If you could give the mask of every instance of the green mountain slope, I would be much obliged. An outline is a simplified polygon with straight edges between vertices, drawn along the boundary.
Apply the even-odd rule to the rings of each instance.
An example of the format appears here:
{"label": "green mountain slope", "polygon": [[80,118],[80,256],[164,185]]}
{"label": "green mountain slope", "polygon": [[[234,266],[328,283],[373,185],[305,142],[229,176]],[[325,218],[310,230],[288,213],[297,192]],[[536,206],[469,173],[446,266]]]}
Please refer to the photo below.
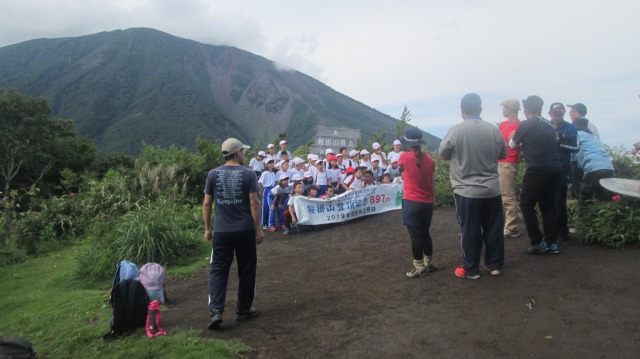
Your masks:
{"label": "green mountain slope", "polygon": [[[248,142],[270,142],[283,130],[289,133],[288,139],[293,148],[309,142],[317,125],[359,128],[365,141],[371,138],[371,133],[383,130],[394,133],[397,120],[335,91],[315,79],[296,71],[278,70],[270,60],[233,47],[207,45],[173,36],[153,29],[137,28],[70,38],[33,40],[0,48],[0,87],[15,88],[27,96],[43,96],[48,98],[55,116],[74,120],[78,133],[91,137],[102,153],[113,151],[136,153],[144,142],[164,146],[172,144],[192,148],[197,136],[220,139],[232,136]],[[428,134],[430,147],[435,148],[440,140]]]}

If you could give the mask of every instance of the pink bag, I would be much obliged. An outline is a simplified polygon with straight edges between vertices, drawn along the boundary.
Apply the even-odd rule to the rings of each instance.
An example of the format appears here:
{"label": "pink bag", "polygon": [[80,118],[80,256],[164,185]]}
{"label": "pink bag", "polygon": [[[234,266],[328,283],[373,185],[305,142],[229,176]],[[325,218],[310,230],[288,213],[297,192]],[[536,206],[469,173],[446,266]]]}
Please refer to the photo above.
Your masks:
{"label": "pink bag", "polygon": [[162,335],[162,336],[166,336],[166,331],[160,327],[161,319],[160,304],[158,300],[153,300],[148,307],[148,314],[145,327],[147,336],[151,338]]}

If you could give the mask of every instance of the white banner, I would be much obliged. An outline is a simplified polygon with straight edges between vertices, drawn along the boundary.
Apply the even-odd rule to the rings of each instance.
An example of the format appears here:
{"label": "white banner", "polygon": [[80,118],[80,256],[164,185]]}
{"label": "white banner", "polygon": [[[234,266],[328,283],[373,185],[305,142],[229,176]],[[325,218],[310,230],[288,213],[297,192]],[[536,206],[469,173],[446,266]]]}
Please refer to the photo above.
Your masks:
{"label": "white banner", "polygon": [[312,198],[303,197],[298,199],[294,206],[299,224],[306,225],[316,225],[342,222],[360,217],[384,212],[394,210],[401,209],[402,203],[402,184],[381,184],[353,190],[334,197],[330,199]]}

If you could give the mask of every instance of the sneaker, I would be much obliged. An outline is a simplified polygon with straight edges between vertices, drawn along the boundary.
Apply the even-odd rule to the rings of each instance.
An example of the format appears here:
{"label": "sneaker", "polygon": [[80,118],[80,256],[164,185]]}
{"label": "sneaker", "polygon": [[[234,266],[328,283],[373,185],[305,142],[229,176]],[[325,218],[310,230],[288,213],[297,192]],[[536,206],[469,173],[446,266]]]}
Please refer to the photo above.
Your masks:
{"label": "sneaker", "polygon": [[526,248],[523,252],[525,254],[539,254],[547,252],[549,248],[544,240],[537,245],[532,245]]}
{"label": "sneaker", "polygon": [[474,279],[474,280],[479,278],[481,276],[478,274],[473,274],[466,271],[463,267],[458,267],[460,268],[456,268],[455,273],[456,276],[461,278]]}
{"label": "sneaker", "polygon": [[432,264],[430,264],[426,266],[424,270],[425,273],[431,273],[436,271],[438,269]]}
{"label": "sneaker", "polygon": [[271,232],[275,232],[276,230],[276,228],[274,227],[269,227],[268,231]]}
{"label": "sneaker", "polygon": [[290,230],[289,228],[285,228],[283,234],[284,236],[285,234],[285,236],[290,234]]}
{"label": "sneaker", "polygon": [[250,307],[252,308],[240,310],[242,309],[236,309],[236,321],[243,321],[251,319],[257,316],[258,312],[256,308],[252,307]]}
{"label": "sneaker", "polygon": [[551,244],[549,248],[549,253],[554,254],[559,254],[560,252],[560,250],[558,244],[554,242],[554,243]]}
{"label": "sneaker", "polygon": [[418,278],[423,275],[428,274],[426,271],[426,268],[420,269],[413,267],[410,271],[406,273],[407,278],[411,279],[414,278]]}
{"label": "sneaker", "polygon": [[218,309],[213,309],[215,310],[210,311],[210,320],[208,324],[208,329],[218,329],[223,321],[222,311]]}
{"label": "sneaker", "polygon": [[503,233],[505,238],[516,238],[520,236],[520,232],[517,229],[513,231],[510,230],[505,228]]}
{"label": "sneaker", "polygon": [[268,230],[269,228],[269,226],[265,225],[263,226],[262,227],[263,230]]}
{"label": "sneaker", "polygon": [[500,269],[491,269],[487,267],[485,267],[485,269],[490,275],[495,276],[500,275],[502,273]]}
{"label": "sneaker", "polygon": [[577,228],[573,227],[569,228],[569,233],[574,234],[576,234],[578,232]]}
{"label": "sneaker", "polygon": [[281,230],[283,230],[283,231],[287,229],[289,227],[283,226],[281,226]]}

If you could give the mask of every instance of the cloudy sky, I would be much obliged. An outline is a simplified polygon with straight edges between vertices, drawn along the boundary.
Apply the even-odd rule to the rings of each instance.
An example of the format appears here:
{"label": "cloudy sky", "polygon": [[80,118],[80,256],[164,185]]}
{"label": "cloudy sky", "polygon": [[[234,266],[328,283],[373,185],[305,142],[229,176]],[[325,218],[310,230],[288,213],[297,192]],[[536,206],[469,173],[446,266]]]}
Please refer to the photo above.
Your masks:
{"label": "cloudy sky", "polygon": [[552,102],[558,101],[567,104],[582,102],[588,106],[587,117],[598,126],[604,143],[628,147],[640,138],[640,20],[640,0],[582,1],[574,0],[536,1],[492,0],[348,1],[238,0],[230,1],[208,0],[193,1],[153,0],[0,0],[0,47],[35,38],[76,36],[132,27],[149,27],[203,43],[231,45],[260,55],[319,79],[336,90],[396,118],[406,104],[412,114],[412,124],[439,137],[443,137],[448,128],[460,121],[459,100],[467,92],[477,92],[483,99],[483,118],[493,124],[502,120],[500,102],[507,98],[521,99],[535,93],[545,100],[544,113]]}

